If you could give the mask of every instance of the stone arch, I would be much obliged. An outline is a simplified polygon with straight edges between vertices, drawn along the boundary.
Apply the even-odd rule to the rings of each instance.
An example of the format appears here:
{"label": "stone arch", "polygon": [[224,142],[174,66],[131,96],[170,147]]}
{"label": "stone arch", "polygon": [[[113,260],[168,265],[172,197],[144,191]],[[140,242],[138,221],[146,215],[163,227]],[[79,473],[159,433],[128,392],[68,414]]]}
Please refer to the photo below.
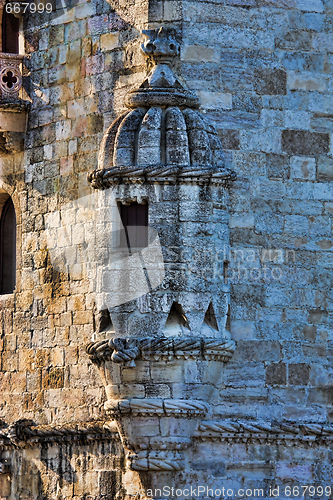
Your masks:
{"label": "stone arch", "polygon": [[12,201],[14,206],[16,221],[16,285],[15,290],[17,291],[20,287],[21,280],[22,258],[22,212],[19,194],[15,186],[11,185],[4,181],[5,180],[0,179],[0,222],[3,208],[6,202],[10,197]]}

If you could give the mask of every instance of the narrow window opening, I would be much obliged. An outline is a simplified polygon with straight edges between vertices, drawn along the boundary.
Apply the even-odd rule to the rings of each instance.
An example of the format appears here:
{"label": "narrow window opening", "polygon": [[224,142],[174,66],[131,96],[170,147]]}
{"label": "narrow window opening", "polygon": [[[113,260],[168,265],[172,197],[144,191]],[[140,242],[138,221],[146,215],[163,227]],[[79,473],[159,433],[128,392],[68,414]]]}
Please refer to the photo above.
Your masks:
{"label": "narrow window opening", "polygon": [[226,322],[226,330],[229,332],[231,332],[231,310],[230,305],[229,303],[228,308]]}
{"label": "narrow window opening", "polygon": [[11,198],[9,198],[4,205],[1,216],[0,227],[0,294],[6,294],[14,292],[16,281],[16,219],[14,206]]}
{"label": "narrow window opening", "polygon": [[119,206],[121,219],[124,229],[121,233],[120,240],[120,246],[123,248],[127,248],[130,250],[148,247],[148,204],[139,204],[134,202],[126,206],[122,204]]}
{"label": "narrow window opening", "polygon": [[227,260],[223,261],[223,272],[224,280],[224,284],[228,284],[228,273],[229,261],[225,261]]}
{"label": "narrow window opening", "polygon": [[2,52],[5,53],[19,54],[19,37],[20,23],[19,18],[15,17],[12,13],[6,13],[6,5],[3,10],[2,29]]}

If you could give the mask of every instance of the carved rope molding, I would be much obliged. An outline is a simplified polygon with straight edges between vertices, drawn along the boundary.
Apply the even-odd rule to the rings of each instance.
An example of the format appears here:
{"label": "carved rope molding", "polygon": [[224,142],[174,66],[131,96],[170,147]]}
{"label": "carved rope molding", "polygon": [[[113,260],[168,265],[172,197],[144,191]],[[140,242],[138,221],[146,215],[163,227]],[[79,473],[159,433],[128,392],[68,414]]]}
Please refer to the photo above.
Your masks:
{"label": "carved rope molding", "polygon": [[171,360],[172,358],[183,359],[202,357],[211,360],[218,360],[226,362],[231,358],[235,348],[235,342],[231,340],[215,338],[203,338],[185,337],[183,338],[133,339],[118,339],[103,340],[99,342],[89,343],[86,347],[86,351],[93,363],[100,365],[103,360],[111,360],[116,363],[127,363],[131,366],[134,366],[134,360],[140,357],[145,360],[152,359],[156,361],[164,359]]}
{"label": "carved rope molding", "polygon": [[120,436],[111,421],[74,422],[59,425],[40,425],[36,426],[31,420],[22,419],[17,421],[5,428],[0,429],[0,449],[33,447],[43,443],[58,443],[75,441],[78,442],[105,441],[120,441]]}
{"label": "carved rope molding", "polygon": [[[246,443],[279,444],[329,445],[333,443],[333,425],[328,423],[321,424],[315,423],[295,423],[257,422],[213,421],[202,421],[193,437],[197,441],[220,441],[228,443]],[[7,427],[0,429],[0,449],[35,447],[42,443],[59,443],[71,441],[79,442],[104,441],[120,441],[120,436],[110,421],[73,422],[60,425],[42,425],[36,426],[29,420],[20,420]],[[171,447],[171,451],[186,448],[190,442],[183,442],[181,437],[178,442],[166,443],[157,443],[157,448],[166,447]],[[134,456],[141,460],[147,457],[146,450]],[[155,458],[163,456],[157,454]]]}
{"label": "carved rope molding", "polygon": [[118,166],[107,169],[101,169],[89,172],[87,175],[88,182],[96,189],[102,189],[107,188],[114,184],[127,183],[141,183],[145,182],[156,183],[176,183],[187,184],[192,183],[220,185],[225,186],[230,181],[235,179],[236,175],[229,168],[220,169],[208,167],[202,167],[196,166],[186,167],[159,165],[160,166],[152,165],[154,166],[142,167],[133,166],[127,167]]}
{"label": "carved rope molding", "polygon": [[149,470],[154,471],[178,471],[184,468],[183,462],[183,458],[180,454],[173,451],[148,451],[144,450],[146,451],[141,451],[136,454],[132,454],[127,457],[130,461],[130,467],[132,470],[141,471]]}
{"label": "carved rope molding", "polygon": [[333,440],[333,424],[304,423],[285,423],[263,422],[212,421],[208,422],[203,421],[199,425],[197,430],[194,435],[195,439],[201,441],[219,441],[229,443],[244,443],[277,444],[288,445],[292,444],[317,445],[331,445]]}
{"label": "carved rope molding", "polygon": [[210,407],[209,404],[202,401],[194,400],[170,399],[144,398],[142,399],[107,400],[105,404],[104,408],[116,418],[126,415],[145,416],[181,416],[196,417],[200,416],[204,417],[208,412]]}

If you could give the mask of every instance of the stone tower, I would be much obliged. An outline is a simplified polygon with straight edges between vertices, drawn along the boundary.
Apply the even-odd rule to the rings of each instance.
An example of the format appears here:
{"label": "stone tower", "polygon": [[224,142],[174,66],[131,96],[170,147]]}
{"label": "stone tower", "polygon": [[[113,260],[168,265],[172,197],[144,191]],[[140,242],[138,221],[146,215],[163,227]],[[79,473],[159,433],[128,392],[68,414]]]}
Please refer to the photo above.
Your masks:
{"label": "stone tower", "polygon": [[[103,190],[101,213],[111,222],[111,231],[126,231],[128,239],[123,249],[120,238],[110,236],[110,244],[104,249],[108,257],[100,274],[101,278],[97,303],[106,305],[107,309],[100,310],[99,315],[109,319],[95,335],[100,338],[86,347],[90,359],[99,366],[107,394],[106,411],[116,421],[132,470],[139,471],[144,486],[159,487],[162,472],[164,482],[171,487],[178,472],[187,468],[184,452],[191,446],[193,434],[199,422],[210,415],[209,402],[223,373],[223,365],[232,355],[235,345],[228,332],[229,298],[225,256],[229,247],[228,212],[228,185],[235,176],[224,164],[222,147],[215,128],[197,111],[200,100],[188,91],[172,71],[172,62],[179,52],[179,46],[174,33],[163,28],[143,32],[148,39],[142,46],[143,53],[153,61],[153,68],[140,87],[127,95],[126,106],[131,109],[119,117],[108,129],[101,144],[98,169],[89,173],[88,178],[94,188]],[[128,223],[109,214],[125,205],[137,210],[141,203],[148,209],[148,228],[133,221]],[[134,281],[139,301],[128,302]],[[137,247],[139,233],[147,236],[146,247]]]}
{"label": "stone tower", "polygon": [[75,0],[35,3],[0,0],[0,500],[107,500],[237,498],[330,498],[332,494],[332,277],[333,158],[332,141],[332,0]]}

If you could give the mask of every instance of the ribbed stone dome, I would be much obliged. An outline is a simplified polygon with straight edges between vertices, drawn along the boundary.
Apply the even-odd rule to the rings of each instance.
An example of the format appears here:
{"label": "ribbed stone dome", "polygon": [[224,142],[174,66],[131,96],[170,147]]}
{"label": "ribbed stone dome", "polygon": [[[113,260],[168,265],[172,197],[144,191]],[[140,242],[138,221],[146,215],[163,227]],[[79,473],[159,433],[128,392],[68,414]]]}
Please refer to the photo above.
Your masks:
{"label": "ribbed stone dome", "polygon": [[185,166],[195,165],[200,166],[223,166],[223,153],[222,146],[215,129],[197,110],[186,108],[182,109],[176,106],[163,107],[154,106],[150,107],[139,107],[122,115],[110,126],[105,135],[100,150],[99,169],[120,166],[137,166],[142,167],[162,164],[166,165]]}
{"label": "ribbed stone dome", "polygon": [[130,109],[114,121],[105,134],[101,144],[97,169],[88,173],[88,180],[94,188],[101,189],[107,188],[113,183],[138,181],[169,182],[171,178],[176,182],[207,182],[222,183],[235,177],[234,173],[224,166],[222,146],[215,128],[198,110],[199,100],[172,71],[171,62],[179,52],[179,45],[172,33],[162,27],[162,29],[142,31],[149,38],[142,46],[143,51],[155,64],[151,72],[139,87],[129,92],[124,103]]}

